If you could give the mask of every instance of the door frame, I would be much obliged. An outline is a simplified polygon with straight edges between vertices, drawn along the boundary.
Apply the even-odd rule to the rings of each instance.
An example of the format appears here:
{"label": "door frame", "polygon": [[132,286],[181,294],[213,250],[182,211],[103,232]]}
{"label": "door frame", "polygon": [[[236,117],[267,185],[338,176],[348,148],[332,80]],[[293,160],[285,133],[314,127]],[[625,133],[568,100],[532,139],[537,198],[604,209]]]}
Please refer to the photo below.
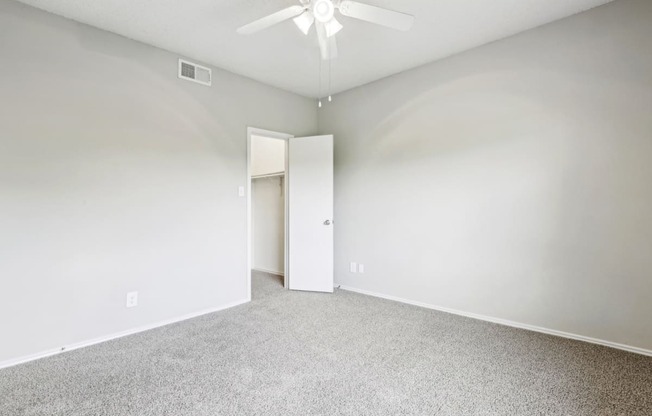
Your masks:
{"label": "door frame", "polygon": [[248,301],[252,300],[252,267],[253,263],[252,252],[253,245],[252,190],[251,167],[251,158],[252,136],[260,136],[273,139],[285,140],[285,160],[284,197],[284,286],[287,290],[289,286],[289,263],[288,222],[289,218],[288,213],[288,179],[290,173],[288,167],[288,140],[295,137],[294,135],[252,127],[247,127],[247,163],[246,198],[247,214],[246,229],[247,251],[247,265],[246,276]]}

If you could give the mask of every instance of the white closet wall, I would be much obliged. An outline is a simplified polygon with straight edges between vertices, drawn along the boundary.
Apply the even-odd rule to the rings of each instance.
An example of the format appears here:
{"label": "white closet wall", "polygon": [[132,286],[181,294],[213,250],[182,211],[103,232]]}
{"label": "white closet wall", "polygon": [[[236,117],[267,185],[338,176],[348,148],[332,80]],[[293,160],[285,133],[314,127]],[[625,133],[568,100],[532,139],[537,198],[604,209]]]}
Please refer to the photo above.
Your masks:
{"label": "white closet wall", "polygon": [[283,184],[283,177],[277,176],[275,177],[252,179],[253,227],[253,269],[264,271],[282,275],[284,271],[284,196],[282,188]]}
{"label": "white closet wall", "polygon": [[260,136],[252,135],[251,140],[251,177],[283,172],[285,168],[285,141],[283,140],[269,138]]}

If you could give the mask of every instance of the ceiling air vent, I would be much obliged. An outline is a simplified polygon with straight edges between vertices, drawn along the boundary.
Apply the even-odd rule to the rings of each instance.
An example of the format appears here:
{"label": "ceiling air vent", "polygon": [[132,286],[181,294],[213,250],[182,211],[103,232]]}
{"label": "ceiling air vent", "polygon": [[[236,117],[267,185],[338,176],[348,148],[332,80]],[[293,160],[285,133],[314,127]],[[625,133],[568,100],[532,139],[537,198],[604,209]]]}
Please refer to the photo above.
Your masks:
{"label": "ceiling air vent", "polygon": [[210,86],[212,80],[211,73],[211,69],[180,59],[179,58],[178,78],[184,79],[199,83],[205,85]]}

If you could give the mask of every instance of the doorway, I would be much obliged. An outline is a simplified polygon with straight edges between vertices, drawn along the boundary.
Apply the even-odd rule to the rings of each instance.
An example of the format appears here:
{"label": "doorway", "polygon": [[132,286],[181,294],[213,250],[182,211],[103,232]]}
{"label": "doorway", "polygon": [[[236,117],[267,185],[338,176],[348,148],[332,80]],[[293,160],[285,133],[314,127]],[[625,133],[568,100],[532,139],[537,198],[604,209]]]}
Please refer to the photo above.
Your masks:
{"label": "doorway", "polygon": [[334,280],[333,253],[333,135],[328,135],[297,138],[289,134],[249,127],[247,131],[248,154],[247,207],[248,216],[247,227],[247,287],[250,300],[252,292],[252,275],[276,278],[277,286],[291,290],[325,292],[332,293]]}
{"label": "doorway", "polygon": [[249,210],[249,263],[250,285],[249,290],[250,296],[252,291],[252,279],[265,280],[268,285],[277,284],[283,288],[288,288],[287,259],[287,182],[286,178],[287,166],[287,140],[293,136],[288,134],[252,128],[248,128],[248,178],[249,190],[248,194]]}

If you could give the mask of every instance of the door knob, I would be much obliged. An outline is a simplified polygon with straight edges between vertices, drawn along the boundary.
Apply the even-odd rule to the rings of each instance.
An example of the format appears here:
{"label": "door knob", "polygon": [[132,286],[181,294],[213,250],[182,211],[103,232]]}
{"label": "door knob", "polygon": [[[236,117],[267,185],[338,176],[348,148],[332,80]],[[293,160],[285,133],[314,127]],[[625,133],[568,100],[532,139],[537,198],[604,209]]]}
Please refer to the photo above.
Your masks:
{"label": "door knob", "polygon": [[327,226],[331,224],[331,221],[329,220],[325,220],[323,224]]}

